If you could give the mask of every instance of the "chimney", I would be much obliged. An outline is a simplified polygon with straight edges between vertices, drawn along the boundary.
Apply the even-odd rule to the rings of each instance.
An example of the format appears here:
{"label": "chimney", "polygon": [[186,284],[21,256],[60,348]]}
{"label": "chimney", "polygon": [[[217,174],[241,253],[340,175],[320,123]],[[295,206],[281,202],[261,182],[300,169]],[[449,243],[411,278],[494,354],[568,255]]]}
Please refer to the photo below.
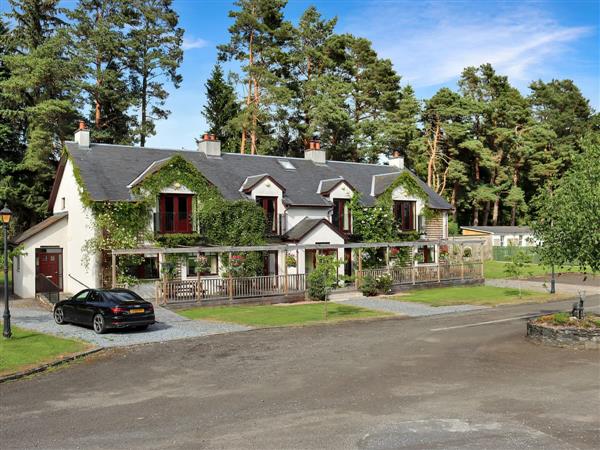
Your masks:
{"label": "chimney", "polygon": [[198,143],[198,151],[204,153],[208,157],[221,157],[221,143],[214,134],[204,133],[201,140]]}
{"label": "chimney", "polygon": [[398,150],[395,150],[392,155],[389,159],[389,165],[396,168],[403,169],[405,168],[404,163],[404,157],[402,156]]}
{"label": "chimney", "polygon": [[320,141],[314,139],[309,142],[309,148],[305,149],[304,156],[306,160],[311,160],[315,163],[320,164],[326,164],[326,154],[325,150],[322,150],[320,146]]}
{"label": "chimney", "polygon": [[79,127],[74,136],[74,141],[78,144],[80,148],[90,148],[90,131],[86,126],[84,121],[80,119],[79,123]]}

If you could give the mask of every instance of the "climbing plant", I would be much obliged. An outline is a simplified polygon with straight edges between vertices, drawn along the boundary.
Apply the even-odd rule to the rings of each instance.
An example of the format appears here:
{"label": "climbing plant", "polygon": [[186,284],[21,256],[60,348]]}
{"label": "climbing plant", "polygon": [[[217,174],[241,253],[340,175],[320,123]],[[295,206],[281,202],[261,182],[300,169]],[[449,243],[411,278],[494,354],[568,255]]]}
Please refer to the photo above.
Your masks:
{"label": "climbing plant", "polygon": [[[210,183],[192,164],[180,155],[175,155],[157,171],[151,174],[132,189],[134,201],[123,201],[103,202],[93,201],[85,187],[79,169],[73,164],[75,177],[80,189],[80,196],[84,205],[90,208],[98,233],[84,244],[84,264],[88,265],[92,255],[101,254],[104,268],[108,265],[106,260],[109,251],[118,248],[136,248],[147,242],[169,247],[205,244],[230,245],[255,245],[263,243],[265,239],[266,221],[262,209],[254,203],[243,200],[230,201],[223,198],[215,186]],[[193,220],[197,226],[197,232],[188,234],[178,234],[154,236],[150,229],[151,212],[161,191],[174,186],[187,188],[196,194],[196,201],[193,205]],[[253,271],[259,264],[255,256],[248,259],[248,271]]]}
{"label": "climbing plant", "polygon": [[414,232],[407,233],[400,231],[393,215],[393,203],[392,194],[395,189],[401,186],[408,196],[420,198],[425,205],[422,210],[422,214],[426,217],[430,217],[435,213],[427,206],[428,195],[418,184],[416,180],[407,172],[402,172],[394,181],[377,199],[374,206],[368,207],[361,204],[360,194],[355,193],[350,203],[353,219],[353,233],[364,242],[382,242],[412,240],[418,239],[418,234]]}

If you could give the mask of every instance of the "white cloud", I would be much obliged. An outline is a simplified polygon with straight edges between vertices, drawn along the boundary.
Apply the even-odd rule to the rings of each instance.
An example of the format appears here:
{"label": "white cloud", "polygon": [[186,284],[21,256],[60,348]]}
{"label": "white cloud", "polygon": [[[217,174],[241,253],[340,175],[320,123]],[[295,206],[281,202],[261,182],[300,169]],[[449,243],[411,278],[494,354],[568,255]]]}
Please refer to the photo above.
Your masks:
{"label": "white cloud", "polygon": [[182,45],[182,49],[185,51],[193,49],[197,49],[207,47],[209,44],[209,42],[201,38],[190,38],[184,37]]}
{"label": "white cloud", "polygon": [[551,62],[556,62],[569,48],[570,44],[593,30],[586,27],[570,27],[561,25],[530,5],[520,10],[510,3],[508,8],[497,6],[484,11],[476,11],[473,3],[453,3],[445,4],[441,2],[412,4],[411,3],[374,3],[357,19],[347,22],[348,31],[370,38],[380,55],[391,59],[402,78],[416,87],[434,86],[455,80],[465,67],[491,63],[499,73],[506,75],[518,84],[543,76]]}

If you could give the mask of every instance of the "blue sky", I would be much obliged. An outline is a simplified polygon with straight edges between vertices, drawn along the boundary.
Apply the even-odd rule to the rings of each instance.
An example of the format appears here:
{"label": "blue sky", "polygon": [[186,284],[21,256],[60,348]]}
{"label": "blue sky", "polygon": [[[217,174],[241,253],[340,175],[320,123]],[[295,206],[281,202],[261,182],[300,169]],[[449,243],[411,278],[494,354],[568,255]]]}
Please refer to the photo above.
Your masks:
{"label": "blue sky", "polygon": [[[326,18],[338,16],[337,32],[348,32],[370,39],[380,55],[391,59],[403,82],[411,84],[419,98],[427,98],[443,85],[454,88],[461,71],[465,66],[492,63],[498,72],[509,76],[510,82],[526,94],[529,81],[569,78],[574,80],[595,109],[600,108],[600,54],[599,43],[600,9],[598,0],[544,1],[415,1],[393,0],[289,0],[286,9],[286,17],[295,23],[307,6],[315,5]],[[180,15],[180,24],[185,30],[185,53],[182,68],[183,82],[179,90],[172,89],[166,106],[173,112],[168,120],[157,123],[157,135],[146,145],[173,148],[193,148],[194,139],[207,129],[201,111],[204,101],[204,84],[216,60],[215,46],[228,40],[229,12],[233,5],[233,0],[174,0],[174,6]],[[65,1],[64,6],[71,7],[75,1]],[[4,11],[8,0],[0,0]]]}

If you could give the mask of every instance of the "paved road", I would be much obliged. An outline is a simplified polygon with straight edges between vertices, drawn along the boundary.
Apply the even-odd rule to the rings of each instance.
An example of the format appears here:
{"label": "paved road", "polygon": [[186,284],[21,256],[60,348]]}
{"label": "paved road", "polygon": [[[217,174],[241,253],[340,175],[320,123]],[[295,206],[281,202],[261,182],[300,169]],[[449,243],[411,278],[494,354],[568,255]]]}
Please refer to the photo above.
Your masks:
{"label": "paved road", "polygon": [[[0,440],[3,450],[18,448],[101,448],[188,449],[217,448],[316,448],[509,449],[536,448],[555,449],[594,448],[600,440],[600,352],[546,347],[525,341],[525,315],[569,308],[570,302],[492,308],[465,313],[409,319],[398,318],[320,326],[258,330],[114,350],[112,354],[29,379],[0,385]],[[474,324],[514,317],[518,319],[478,325]],[[598,310],[599,297],[587,301]]]}

